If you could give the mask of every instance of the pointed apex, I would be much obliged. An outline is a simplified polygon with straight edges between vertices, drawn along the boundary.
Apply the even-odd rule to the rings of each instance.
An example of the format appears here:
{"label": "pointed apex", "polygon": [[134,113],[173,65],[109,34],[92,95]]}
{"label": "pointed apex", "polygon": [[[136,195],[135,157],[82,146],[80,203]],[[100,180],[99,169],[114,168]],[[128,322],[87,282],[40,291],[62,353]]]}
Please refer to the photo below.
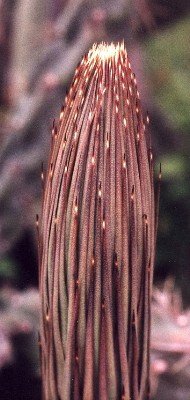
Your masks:
{"label": "pointed apex", "polygon": [[127,54],[124,43],[124,41],[121,43],[118,42],[116,46],[114,43],[108,44],[104,42],[102,42],[99,44],[94,44],[92,48],[90,50],[88,54],[88,60],[90,61],[93,59],[98,59],[101,61],[106,61],[112,58],[117,59],[122,53],[126,53]]}

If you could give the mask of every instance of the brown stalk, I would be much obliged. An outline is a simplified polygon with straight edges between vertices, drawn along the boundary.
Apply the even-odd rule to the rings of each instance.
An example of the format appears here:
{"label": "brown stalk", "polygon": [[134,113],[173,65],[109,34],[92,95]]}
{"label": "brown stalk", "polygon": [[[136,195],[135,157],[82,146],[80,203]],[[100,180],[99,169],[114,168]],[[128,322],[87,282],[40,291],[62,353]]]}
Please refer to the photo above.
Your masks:
{"label": "brown stalk", "polygon": [[115,46],[102,43],[93,47],[77,68],[73,81],[60,116],[58,128],[53,127],[52,136],[53,143],[46,177],[41,224],[39,224],[40,256],[41,332],[43,396],[45,400],[79,400],[109,399],[142,400],[149,398],[150,303],[155,249],[155,217],[152,154],[147,145],[145,128],[135,76],[132,72],[124,44]]}

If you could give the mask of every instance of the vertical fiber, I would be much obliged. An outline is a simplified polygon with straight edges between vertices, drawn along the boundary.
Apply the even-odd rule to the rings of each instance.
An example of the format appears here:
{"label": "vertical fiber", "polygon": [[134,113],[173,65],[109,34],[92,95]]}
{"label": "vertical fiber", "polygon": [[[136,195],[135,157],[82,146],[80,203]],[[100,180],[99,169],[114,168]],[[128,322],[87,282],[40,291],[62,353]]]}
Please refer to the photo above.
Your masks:
{"label": "vertical fiber", "polygon": [[53,127],[52,136],[52,148],[45,184],[42,218],[39,228],[40,254],[40,289],[42,301],[41,326],[43,395],[45,400],[67,400],[71,399],[98,400],[139,400],[148,399],[149,393],[150,303],[155,245],[155,229],[152,155],[148,148],[145,132],[145,128],[135,76],[132,72],[124,44],[115,46],[102,43],[93,47],[78,66],[61,114],[58,128]]}

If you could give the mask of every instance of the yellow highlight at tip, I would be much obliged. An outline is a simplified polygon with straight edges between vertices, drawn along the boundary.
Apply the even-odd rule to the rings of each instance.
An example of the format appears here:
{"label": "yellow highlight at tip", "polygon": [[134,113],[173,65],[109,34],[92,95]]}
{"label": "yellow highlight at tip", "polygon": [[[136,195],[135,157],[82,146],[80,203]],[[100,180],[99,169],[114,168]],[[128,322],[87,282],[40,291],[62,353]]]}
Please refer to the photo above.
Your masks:
{"label": "yellow highlight at tip", "polygon": [[91,61],[95,59],[99,59],[100,61],[104,61],[108,60],[112,58],[116,58],[117,59],[122,51],[126,51],[124,44],[124,42],[120,43],[122,44],[118,43],[117,45],[113,44],[115,43],[107,44],[104,42],[103,42],[99,44],[94,44],[91,50],[89,51],[88,56],[88,61]]}

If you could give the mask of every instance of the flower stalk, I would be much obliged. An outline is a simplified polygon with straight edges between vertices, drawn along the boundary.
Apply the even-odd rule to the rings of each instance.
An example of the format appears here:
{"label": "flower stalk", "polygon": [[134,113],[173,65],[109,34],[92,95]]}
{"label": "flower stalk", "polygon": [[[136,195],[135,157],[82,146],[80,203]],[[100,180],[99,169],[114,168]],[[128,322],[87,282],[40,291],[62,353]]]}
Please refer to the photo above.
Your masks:
{"label": "flower stalk", "polygon": [[146,134],[147,121],[143,119],[135,75],[133,74],[124,44],[115,46],[102,43],[93,47],[78,66],[70,89],[61,112],[58,127],[53,126],[52,135],[52,148],[49,160],[49,165],[45,180],[42,217],[39,228],[40,287],[41,299],[41,342],[43,394],[45,400],[67,400],[71,399],[100,400],[143,400],[149,398],[150,305],[155,247],[155,215],[153,181],[153,161]]}

